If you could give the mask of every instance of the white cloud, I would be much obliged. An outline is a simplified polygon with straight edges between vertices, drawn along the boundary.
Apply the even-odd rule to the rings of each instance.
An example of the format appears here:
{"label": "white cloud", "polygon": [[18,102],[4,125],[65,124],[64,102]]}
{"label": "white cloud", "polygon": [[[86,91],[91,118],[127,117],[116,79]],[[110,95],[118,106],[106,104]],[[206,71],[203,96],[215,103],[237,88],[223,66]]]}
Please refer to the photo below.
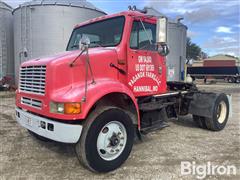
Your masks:
{"label": "white cloud", "polygon": [[188,30],[187,33],[187,37],[193,38],[194,37],[198,36],[200,34],[197,32],[193,32],[195,31]]}
{"label": "white cloud", "polygon": [[223,48],[233,46],[239,46],[239,41],[238,39],[239,37],[235,35],[236,36],[231,37],[227,36],[228,37],[224,37],[214,36],[208,39],[203,45],[204,48]]}
{"label": "white cloud", "polygon": [[19,5],[27,1],[28,0],[2,0],[9,5],[14,8],[18,7],[18,5]]}
{"label": "white cloud", "polygon": [[217,11],[213,11],[211,7],[206,7],[202,8],[195,10],[191,12],[187,12],[183,15],[187,18],[185,19],[191,22],[191,23],[195,23],[197,24],[201,22],[205,23],[211,21],[215,19],[219,16]]}
{"label": "white cloud", "polygon": [[228,52],[228,56],[229,55],[237,57],[237,54],[234,52]]}
{"label": "white cloud", "polygon": [[204,51],[210,52],[209,53],[209,55],[222,54],[230,54],[236,56],[240,56],[240,50],[239,52],[240,47],[239,36],[235,34],[236,35],[231,34],[231,36],[222,37],[216,36],[214,36],[206,41],[202,46]]}
{"label": "white cloud", "polygon": [[230,43],[237,42],[237,40],[231,37],[224,37],[222,38],[223,42]]}
{"label": "white cloud", "polygon": [[226,54],[238,57],[240,56],[238,49],[239,51],[239,47],[228,47],[230,48],[221,49],[217,49],[216,53],[217,52],[219,54]]}
{"label": "white cloud", "polygon": [[232,28],[224,26],[220,26],[216,28],[216,32],[221,33],[233,33],[231,29],[232,29]]}
{"label": "white cloud", "polygon": [[146,6],[151,6],[158,10],[162,13],[168,16],[172,17],[178,15],[183,15],[186,20],[186,22],[191,23],[191,25],[195,24],[202,23],[206,24],[206,22],[221,21],[223,21],[223,19],[228,19],[232,17],[234,12],[237,10],[232,8],[240,7],[239,6],[239,2],[235,0],[230,0],[226,2],[222,0],[144,0]]}

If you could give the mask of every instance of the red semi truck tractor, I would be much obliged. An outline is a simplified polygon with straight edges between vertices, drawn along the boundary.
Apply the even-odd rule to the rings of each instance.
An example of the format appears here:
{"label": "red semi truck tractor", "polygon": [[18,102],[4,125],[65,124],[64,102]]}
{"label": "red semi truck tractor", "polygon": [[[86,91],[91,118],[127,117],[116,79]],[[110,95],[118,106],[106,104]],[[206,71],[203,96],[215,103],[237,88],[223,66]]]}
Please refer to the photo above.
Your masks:
{"label": "red semi truck tractor", "polygon": [[65,143],[74,143],[76,147],[76,154],[82,164],[93,171],[106,172],[116,169],[129,157],[135,136],[141,139],[142,134],[166,127],[168,118],[176,118],[183,115],[192,114],[194,120],[200,127],[215,131],[223,130],[228,120],[230,105],[228,96],[222,93],[203,92],[198,90],[195,85],[181,82],[166,82],[166,55],[170,52],[167,45],[167,18],[150,16],[136,10],[130,10],[120,13],[96,18],[76,26],[73,31],[67,47],[67,51],[50,57],[34,59],[23,63],[20,68],[19,77],[19,87],[16,93],[16,118],[19,123],[28,130],[31,135],[44,140],[48,139]]}

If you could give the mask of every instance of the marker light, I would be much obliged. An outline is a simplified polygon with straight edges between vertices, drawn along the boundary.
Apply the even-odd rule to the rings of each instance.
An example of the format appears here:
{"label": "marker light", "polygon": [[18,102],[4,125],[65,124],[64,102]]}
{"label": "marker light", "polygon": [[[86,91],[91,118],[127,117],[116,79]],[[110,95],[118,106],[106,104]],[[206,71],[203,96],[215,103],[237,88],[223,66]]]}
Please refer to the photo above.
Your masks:
{"label": "marker light", "polygon": [[79,103],[65,103],[64,106],[64,114],[80,114],[81,112],[81,104]]}

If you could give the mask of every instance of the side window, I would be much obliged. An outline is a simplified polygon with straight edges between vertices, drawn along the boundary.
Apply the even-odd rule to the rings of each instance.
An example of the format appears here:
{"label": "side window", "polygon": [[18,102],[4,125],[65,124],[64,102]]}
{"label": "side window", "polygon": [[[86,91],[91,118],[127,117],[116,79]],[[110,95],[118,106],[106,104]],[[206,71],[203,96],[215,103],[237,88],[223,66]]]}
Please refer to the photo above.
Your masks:
{"label": "side window", "polygon": [[134,49],[138,49],[138,32],[139,26],[138,28],[139,23],[135,21],[134,22],[132,28],[130,39],[130,48]]}
{"label": "side window", "polygon": [[[155,24],[147,23],[144,22],[145,30],[144,29],[141,22],[139,21],[134,21],[131,33],[130,42],[130,48],[135,49],[141,49],[150,50],[154,50],[154,45],[156,41],[156,26]],[[150,40],[152,44],[150,44],[149,40]]]}

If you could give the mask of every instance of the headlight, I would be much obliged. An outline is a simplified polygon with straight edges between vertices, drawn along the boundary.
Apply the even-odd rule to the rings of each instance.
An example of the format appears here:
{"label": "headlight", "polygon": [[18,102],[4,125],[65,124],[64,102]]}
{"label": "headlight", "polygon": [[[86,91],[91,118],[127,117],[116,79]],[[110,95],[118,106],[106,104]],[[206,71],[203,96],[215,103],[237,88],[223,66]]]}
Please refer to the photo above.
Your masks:
{"label": "headlight", "polygon": [[51,102],[50,105],[50,112],[52,113],[67,114],[80,114],[81,112],[81,103],[61,103]]}

